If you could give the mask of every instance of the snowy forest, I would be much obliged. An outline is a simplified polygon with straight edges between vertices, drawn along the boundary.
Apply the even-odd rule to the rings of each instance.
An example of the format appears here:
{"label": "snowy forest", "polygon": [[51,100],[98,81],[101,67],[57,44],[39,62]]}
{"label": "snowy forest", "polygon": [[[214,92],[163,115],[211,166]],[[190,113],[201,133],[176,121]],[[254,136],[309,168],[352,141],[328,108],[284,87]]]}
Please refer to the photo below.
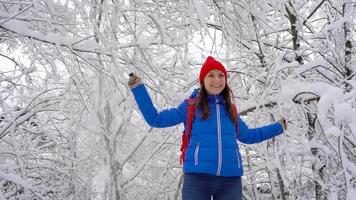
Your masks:
{"label": "snowy forest", "polygon": [[132,200],[136,199],[155,200],[161,199],[174,200],[181,199],[183,173],[179,161],[180,139],[184,125],[161,129],[149,127],[139,111],[127,83],[129,73],[133,72],[142,77],[158,110],[178,106],[194,89],[199,87],[198,76],[202,63],[211,54],[225,65],[229,75],[228,79],[239,113],[250,127],[257,127],[283,117],[288,120],[288,130],[282,135],[272,140],[252,145],[241,144],[245,173],[243,177],[243,200],[265,199],[276,200],[306,199],[325,200],[356,199],[356,60],[355,56],[356,0],[97,0],[0,0],[0,199],[55,199]]}

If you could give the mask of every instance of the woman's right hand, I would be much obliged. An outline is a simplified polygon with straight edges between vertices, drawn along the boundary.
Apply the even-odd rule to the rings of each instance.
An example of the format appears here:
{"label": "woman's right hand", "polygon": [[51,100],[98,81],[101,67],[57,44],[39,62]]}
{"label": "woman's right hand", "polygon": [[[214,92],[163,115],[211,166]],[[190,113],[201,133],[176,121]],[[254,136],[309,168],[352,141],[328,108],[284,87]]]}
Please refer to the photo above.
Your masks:
{"label": "woman's right hand", "polygon": [[141,78],[136,75],[137,74],[132,73],[128,75],[130,76],[130,77],[128,81],[128,85],[130,89],[132,89],[136,87],[140,84],[142,83]]}

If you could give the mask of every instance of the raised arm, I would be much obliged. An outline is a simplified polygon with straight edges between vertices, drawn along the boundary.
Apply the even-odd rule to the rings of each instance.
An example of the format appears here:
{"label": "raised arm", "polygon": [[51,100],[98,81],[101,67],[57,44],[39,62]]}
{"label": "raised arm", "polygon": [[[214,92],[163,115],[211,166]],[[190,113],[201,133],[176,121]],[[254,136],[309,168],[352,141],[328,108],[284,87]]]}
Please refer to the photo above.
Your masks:
{"label": "raised arm", "polygon": [[239,128],[238,137],[237,139],[242,142],[248,144],[258,143],[267,140],[276,136],[282,133],[283,133],[283,128],[282,123],[278,122],[273,123],[262,127],[256,128],[249,128],[243,120],[239,117],[239,122],[238,120]]}
{"label": "raised arm", "polygon": [[155,127],[162,128],[176,125],[185,121],[186,111],[186,102],[184,102],[177,108],[166,109],[159,112],[157,110],[153,104],[144,84],[140,83],[135,86],[135,87],[131,88],[131,90],[135,98],[137,104],[145,120],[150,126]]}

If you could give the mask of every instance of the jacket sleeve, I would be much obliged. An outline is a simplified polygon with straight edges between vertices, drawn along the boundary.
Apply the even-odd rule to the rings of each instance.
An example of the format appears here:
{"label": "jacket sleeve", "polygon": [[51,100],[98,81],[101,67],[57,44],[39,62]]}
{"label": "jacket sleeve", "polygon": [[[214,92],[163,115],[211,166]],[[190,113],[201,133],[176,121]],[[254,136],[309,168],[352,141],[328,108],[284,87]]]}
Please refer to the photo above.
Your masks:
{"label": "jacket sleeve", "polygon": [[162,128],[176,125],[185,121],[186,115],[186,105],[187,107],[186,101],[180,104],[178,108],[172,108],[163,110],[159,112],[157,110],[153,104],[144,84],[141,84],[136,87],[132,89],[131,90],[133,94],[139,109],[141,112],[146,122],[152,127]]}
{"label": "jacket sleeve", "polygon": [[239,122],[238,120],[239,128],[237,139],[243,143],[248,144],[258,143],[267,140],[276,136],[282,133],[283,133],[283,128],[281,124],[277,122],[258,128],[252,128],[250,129],[243,120],[239,117],[238,116]]}

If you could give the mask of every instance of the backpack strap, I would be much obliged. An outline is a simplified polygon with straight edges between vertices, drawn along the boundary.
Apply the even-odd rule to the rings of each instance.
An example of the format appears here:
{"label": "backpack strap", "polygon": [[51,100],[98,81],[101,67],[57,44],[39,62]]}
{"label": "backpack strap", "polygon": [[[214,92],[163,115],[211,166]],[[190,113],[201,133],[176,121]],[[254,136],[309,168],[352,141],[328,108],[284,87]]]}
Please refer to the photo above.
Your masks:
{"label": "backpack strap", "polygon": [[187,119],[187,127],[188,129],[186,133],[189,141],[191,134],[192,125],[195,115],[196,110],[197,98],[191,98],[189,99],[188,100],[188,105],[187,110],[188,108]]}
{"label": "backpack strap", "polygon": [[182,165],[185,159],[186,150],[187,150],[190,137],[191,137],[191,133],[192,125],[195,115],[196,110],[196,106],[198,99],[196,98],[190,98],[188,99],[187,100],[187,113],[186,126],[186,130],[183,132],[182,137],[182,142],[180,160],[180,164]]}

